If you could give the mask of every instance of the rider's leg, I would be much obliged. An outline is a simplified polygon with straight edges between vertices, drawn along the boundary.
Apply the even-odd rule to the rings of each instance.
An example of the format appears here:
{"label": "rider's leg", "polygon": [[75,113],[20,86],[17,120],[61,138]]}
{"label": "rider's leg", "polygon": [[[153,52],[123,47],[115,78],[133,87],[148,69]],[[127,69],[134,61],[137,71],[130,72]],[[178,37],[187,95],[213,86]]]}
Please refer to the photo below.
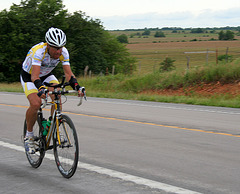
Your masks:
{"label": "rider's leg", "polygon": [[37,112],[41,105],[41,100],[37,95],[38,90],[37,89],[34,84],[35,83],[29,82],[24,82],[22,78],[22,76],[20,76],[21,83],[26,96],[30,104],[30,105],[26,112],[27,131],[26,137],[27,136],[33,136],[33,127],[36,121],[37,117]]}
{"label": "rider's leg", "polygon": [[41,105],[41,100],[37,95],[37,93],[32,93],[28,95],[27,98],[29,100],[30,106],[27,110],[26,113],[27,130],[28,132],[32,132],[33,131],[33,127],[36,121],[37,117],[37,113]]}
{"label": "rider's leg", "polygon": [[[55,108],[54,106],[56,105],[53,105],[51,107],[51,116],[53,116],[53,115]],[[53,103],[54,100],[54,95],[50,95],[50,96],[52,100]]]}
{"label": "rider's leg", "polygon": [[36,122],[38,109],[40,108],[41,104],[41,99],[38,97],[36,91],[35,93],[31,93],[27,95],[27,99],[29,100],[30,105],[26,112],[26,116],[27,130],[24,140],[25,149],[27,153],[34,154],[36,151],[36,146],[34,142],[34,138],[33,129],[34,123]]}

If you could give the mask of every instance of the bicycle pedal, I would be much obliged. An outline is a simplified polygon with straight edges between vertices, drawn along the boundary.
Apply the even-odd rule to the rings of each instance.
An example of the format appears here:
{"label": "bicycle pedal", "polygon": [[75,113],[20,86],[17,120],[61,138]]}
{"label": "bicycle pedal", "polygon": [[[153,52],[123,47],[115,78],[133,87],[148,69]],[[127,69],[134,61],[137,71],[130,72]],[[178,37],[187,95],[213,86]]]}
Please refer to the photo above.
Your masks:
{"label": "bicycle pedal", "polygon": [[37,136],[32,137],[34,138],[34,141],[38,141],[40,138]]}
{"label": "bicycle pedal", "polygon": [[53,149],[53,145],[51,145],[46,149],[49,150]]}

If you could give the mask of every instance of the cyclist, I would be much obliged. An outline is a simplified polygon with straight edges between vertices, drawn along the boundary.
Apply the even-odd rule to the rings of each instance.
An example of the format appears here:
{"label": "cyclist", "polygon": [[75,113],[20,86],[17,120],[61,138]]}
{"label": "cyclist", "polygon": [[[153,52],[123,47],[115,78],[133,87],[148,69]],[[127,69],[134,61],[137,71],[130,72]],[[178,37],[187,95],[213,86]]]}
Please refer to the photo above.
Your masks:
{"label": "cyclist", "polygon": [[27,131],[26,135],[24,139],[26,151],[32,154],[35,153],[33,127],[36,121],[38,111],[41,105],[41,98],[45,98],[45,94],[46,88],[43,83],[46,82],[55,84],[59,83],[56,77],[52,74],[52,70],[61,62],[67,80],[69,81],[72,88],[78,91],[78,96],[82,95],[81,90],[76,78],[72,72],[70,67],[69,56],[68,50],[64,46],[66,43],[66,35],[61,29],[50,27],[45,35],[46,43],[42,42],[32,47],[29,51],[22,65],[22,69],[20,77],[21,83],[26,96],[30,104],[30,105],[26,112]]}

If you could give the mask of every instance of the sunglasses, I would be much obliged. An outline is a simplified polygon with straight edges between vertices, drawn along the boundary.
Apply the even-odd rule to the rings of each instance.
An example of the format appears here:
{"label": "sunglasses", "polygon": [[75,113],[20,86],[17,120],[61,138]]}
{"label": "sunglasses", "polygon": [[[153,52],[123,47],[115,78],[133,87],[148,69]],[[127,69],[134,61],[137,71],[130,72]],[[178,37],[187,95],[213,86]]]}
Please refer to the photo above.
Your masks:
{"label": "sunglasses", "polygon": [[55,50],[59,50],[63,48],[64,47],[59,47],[49,46],[51,47],[55,49]]}

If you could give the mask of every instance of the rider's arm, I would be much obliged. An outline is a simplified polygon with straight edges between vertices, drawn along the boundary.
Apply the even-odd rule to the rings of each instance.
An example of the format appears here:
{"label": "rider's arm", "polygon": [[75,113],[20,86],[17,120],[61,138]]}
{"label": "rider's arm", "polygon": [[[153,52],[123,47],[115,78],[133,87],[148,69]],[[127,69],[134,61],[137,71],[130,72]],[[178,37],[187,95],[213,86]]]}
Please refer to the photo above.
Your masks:
{"label": "rider's arm", "polygon": [[40,93],[39,92],[40,96],[44,93],[44,92],[46,88],[44,86],[42,82],[39,77],[40,71],[40,66],[34,65],[32,67],[31,79],[32,81],[33,82]]}
{"label": "rider's arm", "polygon": [[73,73],[72,72],[71,67],[70,69],[70,65],[63,65],[63,68],[66,79],[67,80],[69,81],[71,78],[71,76],[74,76],[75,77]]}
{"label": "rider's arm", "polygon": [[38,79],[41,79],[39,78],[40,70],[40,66],[34,65],[32,65],[32,69],[31,78],[32,82],[33,82]]}
{"label": "rider's arm", "polygon": [[79,88],[81,88],[77,81],[77,80],[71,70],[70,65],[63,65],[63,69],[67,80],[69,81],[70,85],[74,90],[78,91],[78,95],[79,97],[83,95],[82,90]]}
{"label": "rider's arm", "polygon": [[80,88],[79,84],[78,84],[77,80],[71,70],[71,69],[69,65],[63,65],[63,68],[66,78],[69,82],[72,88],[78,91]]}

